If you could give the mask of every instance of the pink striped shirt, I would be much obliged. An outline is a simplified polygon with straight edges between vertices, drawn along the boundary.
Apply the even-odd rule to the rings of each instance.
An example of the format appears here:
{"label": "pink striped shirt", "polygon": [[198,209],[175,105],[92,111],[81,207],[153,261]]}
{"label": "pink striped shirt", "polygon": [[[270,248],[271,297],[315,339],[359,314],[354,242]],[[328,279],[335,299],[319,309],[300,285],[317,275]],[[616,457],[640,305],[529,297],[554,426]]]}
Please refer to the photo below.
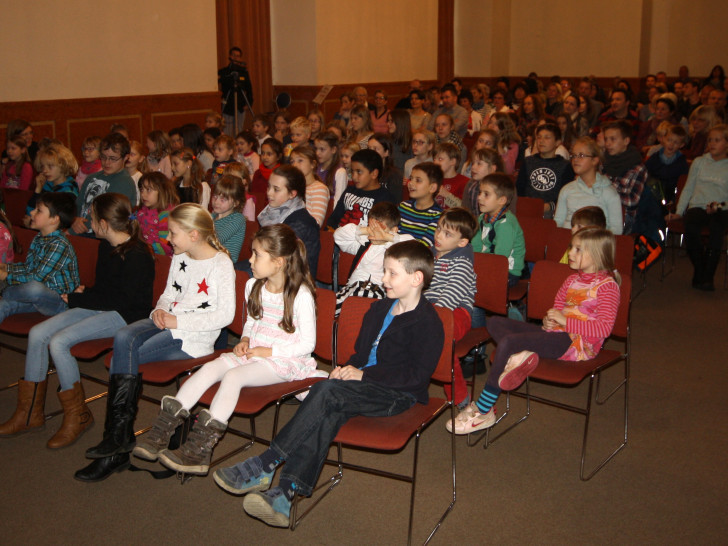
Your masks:
{"label": "pink striped shirt", "polygon": [[315,181],[306,187],[306,209],[317,222],[320,227],[322,226],[325,218],[329,200],[329,190],[327,186],[321,182]]}

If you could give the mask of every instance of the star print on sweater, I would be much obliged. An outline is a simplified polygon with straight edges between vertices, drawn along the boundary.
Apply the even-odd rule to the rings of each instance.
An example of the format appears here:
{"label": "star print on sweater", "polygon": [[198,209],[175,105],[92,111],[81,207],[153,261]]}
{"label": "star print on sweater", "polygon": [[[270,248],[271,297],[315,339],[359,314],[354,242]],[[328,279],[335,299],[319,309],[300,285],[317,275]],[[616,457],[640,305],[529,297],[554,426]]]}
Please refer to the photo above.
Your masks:
{"label": "star print on sweater", "polygon": [[174,281],[173,285],[172,285],[174,289],[180,292],[182,291],[182,286],[180,285],[175,281]]}
{"label": "star print on sweater", "polygon": [[199,290],[198,288],[198,293],[203,292],[208,295],[208,289],[210,288],[206,283],[206,279],[205,281],[204,277],[201,283],[197,283]]}
{"label": "star print on sweater", "polygon": [[179,265],[179,270],[184,272],[185,271],[187,266],[186,262],[182,261]]}
{"label": "star print on sweater", "polygon": [[197,307],[200,309],[207,309],[205,308],[210,307],[210,304],[206,301],[204,302]]}

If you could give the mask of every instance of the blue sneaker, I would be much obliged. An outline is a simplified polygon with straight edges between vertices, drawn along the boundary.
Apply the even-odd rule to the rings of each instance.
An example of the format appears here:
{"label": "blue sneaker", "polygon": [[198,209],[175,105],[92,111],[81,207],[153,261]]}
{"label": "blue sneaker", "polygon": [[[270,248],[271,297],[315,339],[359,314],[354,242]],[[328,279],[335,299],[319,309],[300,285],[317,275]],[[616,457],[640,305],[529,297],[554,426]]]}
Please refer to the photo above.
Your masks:
{"label": "blue sneaker", "polygon": [[248,495],[244,498],[243,505],[245,512],[249,515],[266,523],[271,526],[285,528],[289,526],[289,521],[291,502],[280,487],[277,486],[266,492],[255,492]]}
{"label": "blue sneaker", "polygon": [[275,471],[268,472],[264,472],[262,462],[258,456],[254,456],[242,462],[227,468],[222,468],[215,471],[213,476],[216,484],[226,491],[236,495],[243,495],[255,491],[266,491],[270,487]]}

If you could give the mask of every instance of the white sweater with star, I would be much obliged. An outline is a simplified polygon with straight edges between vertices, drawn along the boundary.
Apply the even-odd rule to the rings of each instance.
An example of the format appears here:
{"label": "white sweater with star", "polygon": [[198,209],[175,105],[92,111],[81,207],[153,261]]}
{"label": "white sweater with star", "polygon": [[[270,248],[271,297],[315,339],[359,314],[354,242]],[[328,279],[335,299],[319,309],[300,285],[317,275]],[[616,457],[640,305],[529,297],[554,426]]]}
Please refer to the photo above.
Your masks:
{"label": "white sweater with star", "polygon": [[225,253],[217,253],[214,257],[203,260],[196,260],[184,253],[173,256],[165,290],[156,305],[155,309],[161,309],[177,316],[177,328],[170,331],[174,339],[182,339],[182,350],[194,358],[205,356],[213,352],[214,343],[222,329],[233,321],[236,301],[235,272],[231,259]]}

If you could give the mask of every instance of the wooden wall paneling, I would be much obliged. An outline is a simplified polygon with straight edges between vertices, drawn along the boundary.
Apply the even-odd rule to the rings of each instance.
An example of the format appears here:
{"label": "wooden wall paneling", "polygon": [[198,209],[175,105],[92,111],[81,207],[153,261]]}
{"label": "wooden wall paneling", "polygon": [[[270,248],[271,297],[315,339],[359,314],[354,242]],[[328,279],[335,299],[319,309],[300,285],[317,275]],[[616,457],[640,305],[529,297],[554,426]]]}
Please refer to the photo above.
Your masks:
{"label": "wooden wall paneling", "polygon": [[438,53],[437,64],[437,73],[438,79],[442,82],[449,82],[454,76],[454,0],[438,0],[438,20],[437,49]]}
{"label": "wooden wall paneling", "polygon": [[137,140],[144,144],[142,115],[127,115],[125,116],[104,116],[81,118],[71,118],[66,120],[66,131],[67,137],[65,141],[76,156],[80,158],[81,150],[84,139],[90,136],[98,136],[102,138],[108,134],[112,124],[123,124],[127,128],[130,140]]}

